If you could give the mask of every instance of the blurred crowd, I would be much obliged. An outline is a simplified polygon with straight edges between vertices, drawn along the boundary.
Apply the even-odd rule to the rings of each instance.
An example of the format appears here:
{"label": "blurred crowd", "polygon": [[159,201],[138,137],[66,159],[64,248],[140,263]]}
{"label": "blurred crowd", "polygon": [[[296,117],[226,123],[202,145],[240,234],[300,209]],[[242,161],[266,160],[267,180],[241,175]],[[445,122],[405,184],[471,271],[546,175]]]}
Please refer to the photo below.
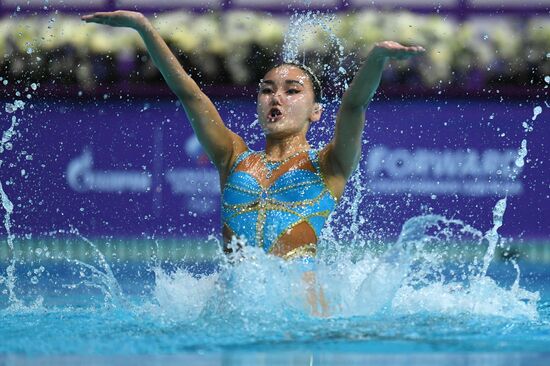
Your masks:
{"label": "blurred crowd", "polygon": [[[448,15],[422,15],[405,12],[366,11],[325,15],[322,22],[300,26],[300,22],[292,22],[289,31],[289,18],[259,12],[243,11],[199,14],[176,11],[151,16],[151,20],[188,71],[203,85],[254,85],[268,66],[281,60],[287,30],[298,36],[299,56],[322,75],[327,69],[348,70],[357,67],[376,41],[393,40],[403,43],[423,45],[427,50],[426,57],[394,64],[383,77],[396,84],[427,89],[452,88],[480,90],[489,86],[518,87],[543,83],[544,76],[550,74],[550,17],[489,16],[469,17],[460,21]],[[52,14],[32,17],[7,17],[0,20],[0,76],[13,80],[22,79],[58,85],[72,85],[91,93],[100,86],[120,83],[162,85],[161,77],[149,58],[137,33],[130,30],[83,23],[77,15]]]}

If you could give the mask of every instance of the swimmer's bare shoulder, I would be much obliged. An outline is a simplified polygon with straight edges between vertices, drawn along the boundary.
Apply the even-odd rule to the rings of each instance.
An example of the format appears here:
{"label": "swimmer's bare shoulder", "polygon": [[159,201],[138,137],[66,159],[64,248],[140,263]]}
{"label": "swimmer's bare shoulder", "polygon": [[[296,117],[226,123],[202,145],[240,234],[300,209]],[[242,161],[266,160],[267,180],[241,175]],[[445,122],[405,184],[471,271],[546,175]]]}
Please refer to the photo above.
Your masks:
{"label": "swimmer's bare shoulder", "polygon": [[384,41],[376,44],[369,53],[363,64],[354,77],[350,85],[344,93],[336,118],[336,123],[334,137],[324,148],[319,155],[321,169],[328,187],[338,198],[342,195],[346,182],[357,167],[361,156],[362,134],[365,124],[365,112],[379,85],[384,67],[389,59],[406,59],[425,52],[424,48],[417,46],[408,47],[392,41]]}
{"label": "swimmer's bare shoulder", "polygon": [[141,37],[154,63],[161,73],[167,84],[179,99],[184,107],[187,116],[199,141],[207,154],[218,170],[221,177],[225,176],[238,155],[248,148],[243,139],[228,128],[226,126],[212,101],[205,95],[197,84],[181,65],[150,21],[142,13],[123,10],[118,10],[111,12],[99,12],[81,17],[83,21],[119,27],[125,27],[136,30]]}

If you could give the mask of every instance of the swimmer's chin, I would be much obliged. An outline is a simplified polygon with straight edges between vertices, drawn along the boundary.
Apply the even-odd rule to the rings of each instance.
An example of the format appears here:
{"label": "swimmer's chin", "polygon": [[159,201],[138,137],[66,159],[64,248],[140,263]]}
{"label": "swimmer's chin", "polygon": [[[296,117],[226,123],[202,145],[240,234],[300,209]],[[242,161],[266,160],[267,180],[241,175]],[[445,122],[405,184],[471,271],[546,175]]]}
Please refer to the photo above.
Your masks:
{"label": "swimmer's chin", "polygon": [[265,135],[273,136],[276,135],[284,135],[288,134],[289,130],[283,126],[282,126],[281,122],[272,122],[270,123],[266,123],[266,125],[263,125],[262,128]]}
{"label": "swimmer's chin", "polygon": [[282,119],[274,121],[266,120],[264,120],[260,121],[260,125],[265,134],[268,134],[272,132],[279,131],[281,130],[283,124],[283,120]]}

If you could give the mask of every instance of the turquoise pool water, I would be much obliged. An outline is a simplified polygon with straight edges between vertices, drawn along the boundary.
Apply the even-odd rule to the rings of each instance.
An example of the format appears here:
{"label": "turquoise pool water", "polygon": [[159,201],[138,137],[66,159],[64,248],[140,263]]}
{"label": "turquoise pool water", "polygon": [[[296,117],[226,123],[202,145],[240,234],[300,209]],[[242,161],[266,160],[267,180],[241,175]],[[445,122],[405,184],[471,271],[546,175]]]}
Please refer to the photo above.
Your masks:
{"label": "turquoise pool water", "polygon": [[[462,312],[454,314],[432,311],[404,314],[394,310],[371,316],[331,317],[323,319],[301,315],[291,312],[275,314],[271,319],[268,308],[258,314],[241,313],[237,310],[217,316],[214,312],[190,320],[166,304],[159,304],[151,293],[142,289],[153,285],[151,274],[139,277],[147,283],[139,286],[123,277],[144,270],[143,266],[123,270],[118,274],[123,290],[123,299],[105,299],[104,295],[87,289],[68,294],[54,289],[43,291],[44,304],[24,309],[1,309],[0,316],[2,326],[0,332],[0,365],[25,364],[126,364],[133,361],[142,364],[264,365],[273,364],[303,365],[318,364],[446,364],[463,364],[470,361],[479,364],[548,364],[549,358],[542,354],[547,351],[550,340],[550,272],[545,264],[523,266],[526,288],[540,291],[541,297],[536,306],[537,316],[533,318]],[[491,275],[499,275],[498,271],[507,272],[507,266],[501,263],[494,268]]]}
{"label": "turquoise pool water", "polygon": [[[486,273],[482,274],[485,246],[477,250],[448,243],[449,248],[417,247],[412,252],[405,250],[407,245],[393,245],[381,255],[368,254],[349,261],[342,255],[340,263],[318,262],[317,273],[330,305],[330,314],[326,317],[312,316],[305,303],[300,265],[283,262],[252,250],[246,253],[248,260],[228,265],[222,259],[178,262],[121,260],[103,256],[95,246],[89,248],[91,261],[47,259],[16,263],[16,303],[9,303],[5,290],[0,299],[0,365],[43,364],[148,364],[253,365],[396,364],[487,364],[544,365],[550,361],[546,354],[550,340],[550,271],[547,262],[538,257],[517,252],[507,260],[492,258]],[[541,248],[548,252],[550,245],[536,244]],[[408,242],[402,236],[398,243]]]}

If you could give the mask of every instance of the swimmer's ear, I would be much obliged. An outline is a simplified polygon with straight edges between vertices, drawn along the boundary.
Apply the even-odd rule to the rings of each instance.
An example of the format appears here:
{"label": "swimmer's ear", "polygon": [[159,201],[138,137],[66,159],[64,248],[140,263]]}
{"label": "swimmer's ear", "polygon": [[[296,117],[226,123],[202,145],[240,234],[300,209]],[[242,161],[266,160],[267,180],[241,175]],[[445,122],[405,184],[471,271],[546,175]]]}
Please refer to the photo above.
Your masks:
{"label": "swimmer's ear", "polygon": [[310,122],[314,122],[319,120],[323,111],[323,105],[320,103],[315,103],[314,106],[313,110],[310,116]]}

